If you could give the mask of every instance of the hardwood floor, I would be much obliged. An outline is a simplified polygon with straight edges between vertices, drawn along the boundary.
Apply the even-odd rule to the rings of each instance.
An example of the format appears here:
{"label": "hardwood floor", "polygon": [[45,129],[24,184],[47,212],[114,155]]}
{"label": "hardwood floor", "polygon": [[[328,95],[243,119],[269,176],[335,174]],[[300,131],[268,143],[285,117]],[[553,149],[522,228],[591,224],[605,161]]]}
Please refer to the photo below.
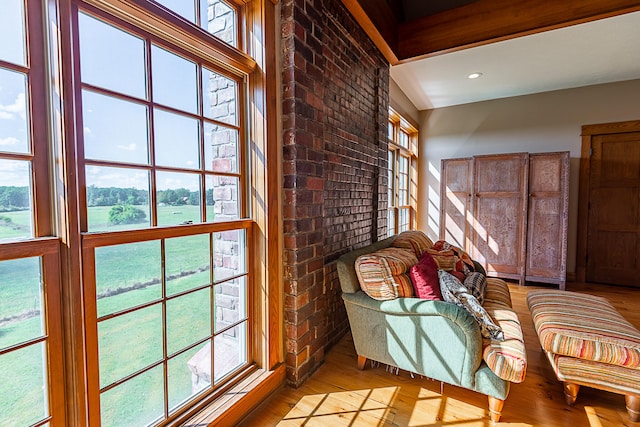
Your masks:
{"label": "hardwood floor", "polygon": [[[571,407],[565,405],[561,383],[557,381],[546,357],[541,350],[525,300],[527,292],[537,286],[520,287],[516,284],[510,284],[513,306],[517,312],[524,332],[528,361],[527,377],[522,384],[513,384],[504,406],[500,423],[492,424],[488,417],[487,396],[464,389],[417,376],[413,378],[408,372],[389,372],[383,365],[372,368],[369,362],[364,372],[357,369],[357,359],[350,335],[345,336],[326,356],[325,363],[298,389],[283,387],[244,420],[240,426],[414,426],[554,426],[577,427],[640,426],[640,423],[631,423],[628,419],[623,396],[594,389],[582,387],[575,405]],[[640,330],[640,290],[634,288],[567,283],[567,290],[590,293],[608,298],[624,317]]]}

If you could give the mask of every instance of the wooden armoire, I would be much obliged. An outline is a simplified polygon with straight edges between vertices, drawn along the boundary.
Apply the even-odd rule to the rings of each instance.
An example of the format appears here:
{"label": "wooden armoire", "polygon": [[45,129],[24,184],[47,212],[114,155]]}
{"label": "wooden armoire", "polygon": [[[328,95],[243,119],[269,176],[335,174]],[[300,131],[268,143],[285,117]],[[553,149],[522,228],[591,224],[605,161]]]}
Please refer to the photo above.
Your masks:
{"label": "wooden armoire", "polygon": [[465,249],[470,255],[484,266],[490,276],[517,280],[521,285],[527,281],[559,284],[560,289],[565,289],[568,209],[569,161],[569,152],[547,153],[517,153],[475,156],[468,158],[442,159],[440,238]]}

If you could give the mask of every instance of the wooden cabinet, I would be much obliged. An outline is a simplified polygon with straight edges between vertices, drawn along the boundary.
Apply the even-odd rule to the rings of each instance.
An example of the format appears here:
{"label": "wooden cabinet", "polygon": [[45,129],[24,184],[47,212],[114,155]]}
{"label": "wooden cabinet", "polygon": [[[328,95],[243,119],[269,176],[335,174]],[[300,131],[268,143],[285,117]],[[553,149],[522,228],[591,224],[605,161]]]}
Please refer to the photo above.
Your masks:
{"label": "wooden cabinet", "polygon": [[529,175],[527,237],[527,251],[525,277],[526,281],[558,283],[561,289],[565,287],[567,241],[569,166],[569,152],[551,153],[529,154]]}
{"label": "wooden cabinet", "polygon": [[462,247],[484,266],[488,275],[517,280],[521,285],[526,281],[556,283],[564,290],[566,274],[566,243],[568,208],[569,162],[568,152],[555,153],[518,153],[476,156],[472,158],[442,160],[441,174],[441,223],[440,238]]}

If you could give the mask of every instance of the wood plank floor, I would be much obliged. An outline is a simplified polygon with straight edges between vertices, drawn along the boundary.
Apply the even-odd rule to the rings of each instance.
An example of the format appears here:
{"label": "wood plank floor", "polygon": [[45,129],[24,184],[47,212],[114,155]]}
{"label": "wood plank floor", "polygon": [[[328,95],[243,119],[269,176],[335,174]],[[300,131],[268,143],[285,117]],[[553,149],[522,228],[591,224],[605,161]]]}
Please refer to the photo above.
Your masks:
{"label": "wood plank floor", "polygon": [[[541,351],[525,301],[527,292],[538,287],[534,286],[521,287],[510,283],[513,305],[519,316],[524,334],[528,360],[527,376],[522,384],[513,384],[504,406],[500,423],[494,424],[489,421],[486,396],[464,389],[417,376],[413,379],[408,372],[388,372],[384,366],[371,367],[369,363],[363,372],[356,368],[356,356],[350,334],[346,336],[326,355],[325,363],[298,389],[285,386],[275,393],[241,423],[242,427],[263,426],[453,426],[554,426],[577,427],[640,426],[640,423],[631,423],[628,419],[623,396],[598,390],[582,387],[574,407],[565,406],[561,384],[556,379],[545,356]],[[640,329],[640,289],[599,285],[568,283],[567,290],[590,293],[608,298],[623,316]]]}

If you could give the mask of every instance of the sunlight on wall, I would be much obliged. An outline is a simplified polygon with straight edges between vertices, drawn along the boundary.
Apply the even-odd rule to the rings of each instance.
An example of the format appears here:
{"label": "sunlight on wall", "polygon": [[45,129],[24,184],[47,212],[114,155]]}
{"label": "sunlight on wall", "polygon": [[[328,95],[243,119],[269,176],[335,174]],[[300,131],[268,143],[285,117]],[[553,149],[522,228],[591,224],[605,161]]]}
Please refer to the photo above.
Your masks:
{"label": "sunlight on wall", "polygon": [[438,188],[440,183],[441,177],[439,170],[429,160],[428,164],[428,168],[430,176],[429,181],[427,199],[428,197],[428,204],[427,208],[428,220],[426,233],[432,237],[439,236],[440,222],[440,197]]}

